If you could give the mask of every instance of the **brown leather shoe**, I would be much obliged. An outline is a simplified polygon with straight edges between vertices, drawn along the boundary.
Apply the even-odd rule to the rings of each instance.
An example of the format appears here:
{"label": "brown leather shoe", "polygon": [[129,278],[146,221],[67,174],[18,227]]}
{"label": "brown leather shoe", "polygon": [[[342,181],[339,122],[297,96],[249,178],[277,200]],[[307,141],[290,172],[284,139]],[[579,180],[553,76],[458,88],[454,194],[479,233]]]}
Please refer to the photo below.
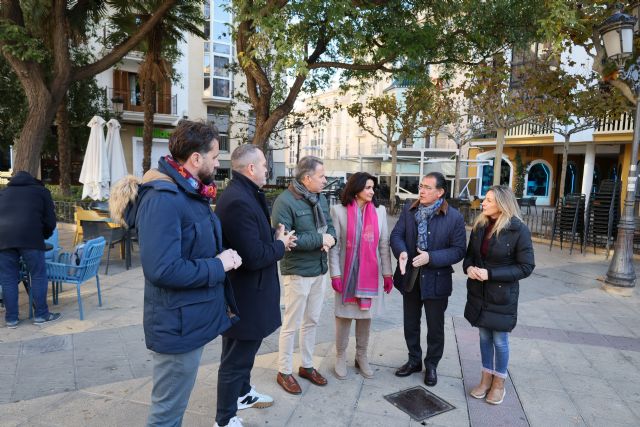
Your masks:
{"label": "brown leather shoe", "polygon": [[323,386],[327,384],[327,380],[314,368],[310,368],[311,372],[307,371],[307,369],[301,366],[299,369],[298,375],[303,378],[307,379],[314,384],[319,386]]}
{"label": "brown leather shoe", "polygon": [[301,394],[301,388],[295,378],[292,374],[287,375],[279,372],[277,375],[277,382],[283,389],[289,393],[294,394]]}

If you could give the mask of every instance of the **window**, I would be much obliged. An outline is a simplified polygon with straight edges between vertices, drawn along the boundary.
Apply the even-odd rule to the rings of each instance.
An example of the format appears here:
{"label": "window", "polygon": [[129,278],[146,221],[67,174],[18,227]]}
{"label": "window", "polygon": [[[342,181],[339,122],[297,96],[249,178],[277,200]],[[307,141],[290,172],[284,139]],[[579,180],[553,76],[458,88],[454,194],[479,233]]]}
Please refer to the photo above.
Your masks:
{"label": "window", "polygon": [[203,77],[204,81],[203,88],[203,96],[221,98],[231,98],[232,86],[232,77],[229,67],[231,60],[232,49],[230,29],[228,25],[231,19],[228,9],[229,5],[229,0],[207,0],[205,7],[205,17],[207,20],[205,26],[205,33],[208,39],[204,44],[204,70]]}
{"label": "window", "polygon": [[[483,165],[482,168],[481,184],[480,195],[485,196],[487,191],[493,184],[494,169],[493,164],[489,165]],[[501,163],[501,167],[500,170],[501,174],[500,181],[500,185],[510,185],[510,181],[511,169],[510,165],[503,159]]]}
{"label": "window", "polygon": [[542,163],[535,163],[529,170],[527,175],[526,192],[526,196],[536,196],[547,197],[549,193],[550,172],[548,166]]}

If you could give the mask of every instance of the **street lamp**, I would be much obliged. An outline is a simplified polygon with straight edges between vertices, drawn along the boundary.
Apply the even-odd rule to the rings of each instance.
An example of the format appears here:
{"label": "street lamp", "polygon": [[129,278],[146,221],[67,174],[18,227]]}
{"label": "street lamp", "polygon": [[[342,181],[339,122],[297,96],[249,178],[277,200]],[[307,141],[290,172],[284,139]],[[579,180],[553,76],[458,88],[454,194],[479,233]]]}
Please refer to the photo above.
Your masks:
{"label": "street lamp", "polygon": [[297,136],[297,141],[296,160],[296,164],[299,163],[300,159],[300,149],[301,135],[302,129],[304,125],[302,121],[298,118],[293,124],[294,129],[296,130]]}
{"label": "street lamp", "polygon": [[124,104],[124,99],[120,96],[115,96],[111,99],[113,111],[118,120],[121,118],[123,112]]}
{"label": "street lamp", "polygon": [[622,216],[618,224],[618,229],[613,256],[605,278],[605,290],[629,296],[635,284],[636,275],[633,266],[633,240],[635,229],[634,209],[637,174],[636,165],[638,154],[638,146],[640,139],[640,89],[640,58],[625,71],[625,61],[633,55],[633,38],[634,28],[637,18],[622,12],[622,7],[618,6],[617,11],[603,22],[599,29],[600,36],[603,41],[607,57],[617,64],[620,78],[628,82],[636,98],[636,106],[631,158],[627,183],[627,192]]}

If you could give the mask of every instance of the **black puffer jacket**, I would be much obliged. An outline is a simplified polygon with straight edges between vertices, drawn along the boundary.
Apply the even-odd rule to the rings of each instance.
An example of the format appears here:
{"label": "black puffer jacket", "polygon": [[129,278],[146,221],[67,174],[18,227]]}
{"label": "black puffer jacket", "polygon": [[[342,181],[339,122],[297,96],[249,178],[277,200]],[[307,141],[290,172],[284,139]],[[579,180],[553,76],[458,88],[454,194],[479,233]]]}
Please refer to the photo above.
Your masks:
{"label": "black puffer jacket", "polygon": [[530,233],[526,225],[516,218],[512,218],[511,222],[497,237],[494,233],[490,240],[487,257],[483,259],[480,251],[485,227],[472,231],[466,255],[463,264],[463,268],[466,273],[468,267],[473,266],[488,269],[488,280],[484,282],[471,279],[467,279],[467,301],[464,314],[466,319],[474,326],[486,328],[497,331],[510,331],[515,327],[517,320],[517,309],[519,293],[519,281],[529,276],[535,267],[534,254]]}
{"label": "black puffer jacket", "polygon": [[56,221],[55,210],[51,195],[41,182],[24,171],[19,171],[10,181],[6,189],[0,191],[0,250],[15,248],[45,250],[44,240],[50,237],[56,227]]}

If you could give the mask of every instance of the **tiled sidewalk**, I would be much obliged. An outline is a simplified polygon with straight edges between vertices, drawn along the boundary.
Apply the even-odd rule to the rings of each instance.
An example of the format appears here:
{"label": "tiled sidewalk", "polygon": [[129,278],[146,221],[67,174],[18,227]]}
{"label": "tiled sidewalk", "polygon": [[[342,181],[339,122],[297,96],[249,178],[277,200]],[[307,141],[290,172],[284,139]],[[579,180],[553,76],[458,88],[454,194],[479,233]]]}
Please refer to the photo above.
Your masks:
{"label": "tiled sidewalk", "polygon": [[[640,297],[615,297],[602,291],[596,277],[605,274],[607,263],[601,256],[583,255],[536,245],[536,269],[532,277],[522,282],[518,324],[511,337],[510,379],[504,404],[496,407],[467,396],[481,374],[477,333],[462,317],[465,299],[465,278],[456,265],[454,292],[447,312],[445,354],[438,370],[440,382],[430,390],[457,408],[427,420],[425,425],[446,426],[561,426],[640,426]],[[84,287],[85,321],[79,321],[74,289],[67,286],[61,296],[59,309],[65,318],[53,324],[38,327],[24,321],[16,330],[0,329],[0,426],[123,426],[144,425],[149,403],[151,383],[151,357],[144,345],[142,329],[142,271],[140,267],[101,277],[104,305],[98,309],[94,285]],[[421,425],[383,399],[383,395],[422,384],[422,373],[399,379],[392,372],[407,359],[402,330],[401,296],[396,292],[384,297],[385,313],[375,317],[369,354],[376,372],[375,379],[365,380],[353,369],[354,337],[349,341],[349,378],[341,382],[330,375],[334,360],[333,299],[328,291],[317,336],[316,366],[329,377],[329,386],[321,388],[301,379],[303,393],[299,396],[288,395],[275,383],[277,334],[270,335],[263,343],[253,373],[252,383],[262,392],[273,395],[277,403],[265,410],[245,410],[239,414],[248,426],[414,426]],[[214,420],[220,339],[207,345],[196,385],[189,404],[184,426],[211,426]]]}

